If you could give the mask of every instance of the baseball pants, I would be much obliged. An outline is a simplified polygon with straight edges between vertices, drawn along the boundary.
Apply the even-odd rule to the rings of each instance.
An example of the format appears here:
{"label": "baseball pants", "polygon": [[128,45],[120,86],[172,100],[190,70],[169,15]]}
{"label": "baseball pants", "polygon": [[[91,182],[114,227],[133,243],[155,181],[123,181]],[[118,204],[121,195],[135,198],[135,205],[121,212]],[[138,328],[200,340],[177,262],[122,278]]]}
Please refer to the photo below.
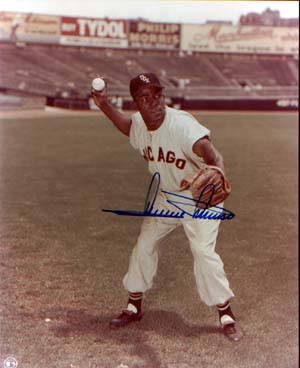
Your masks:
{"label": "baseball pants", "polygon": [[[225,273],[223,262],[215,250],[220,220],[212,220],[194,219],[186,217],[182,219],[155,217],[145,217],[141,227],[140,233],[130,259],[129,269],[123,280],[124,287],[130,292],[145,292],[151,288],[153,284],[153,279],[156,274],[158,265],[158,250],[160,245],[167,236],[176,228],[182,225],[190,245],[194,260],[194,273],[198,292],[202,300],[206,305],[211,306],[224,303],[234,297]],[[175,208],[167,202],[164,194],[159,193],[155,206],[160,209],[164,208],[174,212]]]}

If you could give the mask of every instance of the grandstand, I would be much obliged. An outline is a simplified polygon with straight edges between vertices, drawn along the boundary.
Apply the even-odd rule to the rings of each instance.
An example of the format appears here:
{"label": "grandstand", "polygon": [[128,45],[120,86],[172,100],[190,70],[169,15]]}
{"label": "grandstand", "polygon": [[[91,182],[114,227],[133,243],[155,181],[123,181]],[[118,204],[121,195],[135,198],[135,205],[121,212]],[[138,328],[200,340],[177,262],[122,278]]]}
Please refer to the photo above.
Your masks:
{"label": "grandstand", "polygon": [[[250,28],[247,25],[240,29],[231,25],[213,24],[199,25],[163,25],[159,27],[149,26],[150,31],[142,36],[140,45],[131,44],[130,32],[138,28],[137,21],[129,21],[129,33],[121,32],[120,38],[113,41],[111,34],[103,39],[91,36],[88,30],[80,30],[86,34],[76,33],[77,19],[46,16],[25,17],[26,21],[31,27],[21,26],[19,36],[14,28],[13,38],[10,28],[13,27],[15,14],[6,12],[0,21],[0,75],[0,93],[9,95],[45,97],[48,104],[67,107],[88,108],[91,80],[98,75],[103,75],[109,80],[109,96],[123,98],[123,108],[132,108],[128,87],[130,79],[138,73],[150,71],[157,74],[166,88],[166,95],[170,104],[182,105],[187,100],[199,101],[218,100],[222,101],[248,99],[291,99],[295,101],[298,97],[299,70],[298,65],[298,44],[299,34],[295,27],[276,29],[276,27]],[[268,10],[263,16],[268,20],[272,15],[278,23],[278,14]],[[151,44],[151,39],[165,40],[165,44]],[[246,23],[259,18],[251,16],[242,18]],[[120,28],[125,27],[125,21],[119,20],[114,22]],[[152,33],[151,29],[158,28],[170,33]],[[109,29],[110,19],[100,21]],[[70,27],[76,31],[67,33]],[[95,26],[98,20],[91,20]],[[97,42],[104,43],[97,46]],[[62,26],[66,22],[67,27]]]}
{"label": "grandstand", "polygon": [[[41,45],[26,45],[26,47],[17,47],[11,43],[1,43],[0,48],[0,84],[2,91],[21,92],[28,94],[37,95],[86,98],[89,94],[91,79],[98,74],[106,76],[110,82],[110,94],[129,97],[128,84],[131,77],[140,72],[152,71],[158,74],[166,86],[167,96],[178,96],[185,92],[190,96],[201,97],[211,95],[215,97],[234,96],[277,95],[275,96],[297,95],[297,89],[299,77],[298,70],[298,61],[295,57],[287,56],[208,54],[192,54],[173,51],[142,51],[117,50]],[[179,81],[184,81],[184,89]]]}

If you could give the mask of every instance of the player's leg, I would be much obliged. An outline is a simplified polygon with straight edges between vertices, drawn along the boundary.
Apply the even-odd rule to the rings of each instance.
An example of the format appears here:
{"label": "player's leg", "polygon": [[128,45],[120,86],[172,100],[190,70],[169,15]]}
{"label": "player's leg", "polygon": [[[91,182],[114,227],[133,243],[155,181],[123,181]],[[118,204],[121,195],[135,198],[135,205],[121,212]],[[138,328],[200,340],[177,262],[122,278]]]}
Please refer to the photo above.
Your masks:
{"label": "player's leg", "polygon": [[157,271],[158,261],[158,249],[161,244],[168,234],[172,232],[181,223],[176,219],[164,219],[157,217],[146,217],[143,222],[139,236],[131,255],[128,271],[124,277],[123,281],[124,287],[129,291],[129,298],[127,307],[118,318],[111,321],[110,326],[113,327],[122,327],[133,321],[138,320],[142,318],[141,305],[143,294],[152,287],[154,277]]}
{"label": "player's leg", "polygon": [[229,286],[229,283],[226,276],[223,263],[220,257],[215,251],[216,241],[218,233],[220,221],[216,220],[204,220],[194,219],[187,221],[183,221],[183,226],[189,241],[194,260],[194,273],[199,294],[204,303],[209,306],[222,304],[231,299],[234,295]]}
{"label": "player's leg", "polygon": [[227,336],[234,340],[238,340],[242,337],[238,325],[234,326],[235,322],[235,318],[230,307],[230,301],[234,296],[225,273],[223,263],[220,257],[215,250],[220,221],[214,220],[203,220],[193,219],[195,220],[183,221],[184,230],[189,240],[194,259],[194,272],[198,291],[203,302],[209,306],[217,306],[218,308],[220,321]]}
{"label": "player's leg", "polygon": [[146,217],[143,222],[139,236],[131,255],[128,271],[123,280],[123,283],[126,289],[130,292],[145,292],[151,288],[153,283],[153,279],[157,271],[158,259],[158,249],[165,237],[170,233],[178,226],[178,222],[171,219],[164,219],[162,222],[161,218],[153,217]]}

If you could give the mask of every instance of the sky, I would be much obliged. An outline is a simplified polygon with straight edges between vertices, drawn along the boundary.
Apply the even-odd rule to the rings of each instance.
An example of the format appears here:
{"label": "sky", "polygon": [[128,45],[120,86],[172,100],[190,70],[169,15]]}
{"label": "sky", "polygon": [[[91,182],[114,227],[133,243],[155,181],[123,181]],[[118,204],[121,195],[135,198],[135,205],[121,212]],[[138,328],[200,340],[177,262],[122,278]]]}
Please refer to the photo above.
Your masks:
{"label": "sky", "polygon": [[268,7],[274,10],[279,10],[282,18],[292,18],[299,17],[299,1],[199,1],[151,0],[0,0],[0,11],[15,11],[42,14],[89,17],[94,18],[114,18],[135,19],[141,17],[153,21],[188,23],[204,23],[208,20],[229,20],[237,23],[241,15],[251,12],[262,12]]}

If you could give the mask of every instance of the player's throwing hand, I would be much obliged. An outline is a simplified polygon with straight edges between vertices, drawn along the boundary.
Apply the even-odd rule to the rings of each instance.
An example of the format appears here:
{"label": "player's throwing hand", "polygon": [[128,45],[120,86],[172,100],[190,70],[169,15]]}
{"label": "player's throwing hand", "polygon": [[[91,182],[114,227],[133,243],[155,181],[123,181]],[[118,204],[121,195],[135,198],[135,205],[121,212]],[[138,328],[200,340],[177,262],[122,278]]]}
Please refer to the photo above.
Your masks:
{"label": "player's throwing hand", "polygon": [[106,78],[102,77],[98,77],[94,79],[93,82],[97,80],[98,79],[102,79],[105,83],[104,88],[100,89],[101,90],[97,89],[94,88],[98,85],[93,83],[92,82],[91,90],[91,94],[93,98],[96,105],[100,108],[102,107],[103,103],[106,103],[107,101],[107,86],[108,82]]}

